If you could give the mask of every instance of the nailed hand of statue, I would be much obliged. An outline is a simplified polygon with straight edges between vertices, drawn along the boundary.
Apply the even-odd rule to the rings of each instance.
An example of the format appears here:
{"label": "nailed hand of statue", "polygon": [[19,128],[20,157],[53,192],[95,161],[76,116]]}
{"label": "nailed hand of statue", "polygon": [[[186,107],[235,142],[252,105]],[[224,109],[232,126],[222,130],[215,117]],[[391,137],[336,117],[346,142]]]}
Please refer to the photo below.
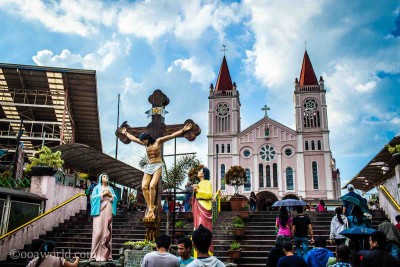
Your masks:
{"label": "nailed hand of statue", "polygon": [[184,131],[183,136],[189,141],[194,141],[199,134],[200,136],[201,130],[200,128],[193,120],[189,119],[185,121],[184,124],[185,125],[183,129]]}

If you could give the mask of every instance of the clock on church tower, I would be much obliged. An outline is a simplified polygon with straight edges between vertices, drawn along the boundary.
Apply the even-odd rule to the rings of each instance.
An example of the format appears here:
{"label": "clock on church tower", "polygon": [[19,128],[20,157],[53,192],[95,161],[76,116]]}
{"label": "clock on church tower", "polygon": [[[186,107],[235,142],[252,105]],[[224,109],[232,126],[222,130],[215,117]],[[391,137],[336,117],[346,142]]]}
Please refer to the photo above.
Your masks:
{"label": "clock on church tower", "polygon": [[217,107],[217,112],[219,116],[223,116],[227,115],[230,109],[228,104],[226,103],[220,103]]}

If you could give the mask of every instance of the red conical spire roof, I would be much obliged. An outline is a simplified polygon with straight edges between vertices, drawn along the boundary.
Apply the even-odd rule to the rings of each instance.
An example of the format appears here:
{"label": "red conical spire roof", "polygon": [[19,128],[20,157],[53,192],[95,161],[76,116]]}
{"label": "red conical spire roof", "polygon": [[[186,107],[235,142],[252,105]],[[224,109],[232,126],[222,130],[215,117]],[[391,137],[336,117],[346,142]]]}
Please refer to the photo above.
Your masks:
{"label": "red conical spire roof", "polygon": [[232,90],[232,82],[229,70],[225,56],[224,55],[217,81],[215,91],[221,91]]}
{"label": "red conical spire roof", "polygon": [[303,60],[302,67],[300,75],[300,80],[299,84],[300,86],[311,85],[318,85],[318,82],[309,57],[307,52],[306,50],[304,56]]}

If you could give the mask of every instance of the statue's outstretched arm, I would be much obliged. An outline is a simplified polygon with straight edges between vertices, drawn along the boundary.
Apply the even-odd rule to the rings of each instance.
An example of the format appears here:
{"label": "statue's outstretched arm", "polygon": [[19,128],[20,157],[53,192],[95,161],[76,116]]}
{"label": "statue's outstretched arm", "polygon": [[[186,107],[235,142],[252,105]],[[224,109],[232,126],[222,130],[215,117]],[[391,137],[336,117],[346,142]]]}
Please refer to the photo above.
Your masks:
{"label": "statue's outstretched arm", "polygon": [[158,142],[163,143],[172,139],[179,136],[183,135],[186,131],[190,130],[190,129],[194,126],[190,123],[187,124],[186,123],[182,129],[175,132],[169,135],[158,138],[157,141],[160,141]]}
{"label": "statue's outstretched arm", "polygon": [[125,135],[127,138],[133,142],[137,143],[141,145],[143,145],[145,144],[133,135],[128,132],[125,127],[121,127],[123,128],[119,128],[121,129],[119,130],[121,134]]}

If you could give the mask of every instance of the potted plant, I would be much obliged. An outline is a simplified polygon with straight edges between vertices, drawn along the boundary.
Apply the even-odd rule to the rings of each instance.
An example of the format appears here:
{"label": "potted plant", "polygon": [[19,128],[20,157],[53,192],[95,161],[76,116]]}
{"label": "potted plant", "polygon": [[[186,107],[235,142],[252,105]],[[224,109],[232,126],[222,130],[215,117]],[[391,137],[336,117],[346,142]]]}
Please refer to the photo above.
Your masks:
{"label": "potted plant", "polygon": [[400,165],[400,144],[397,145],[392,147],[393,146],[387,145],[388,152],[389,151],[392,155],[392,157],[396,165]]}
{"label": "potted plant", "polygon": [[243,220],[243,219],[238,216],[236,216],[233,221],[233,232],[235,236],[244,236],[246,231],[245,224]]}
{"label": "potted plant", "polygon": [[36,155],[35,157],[29,157],[30,163],[26,166],[26,171],[31,173],[34,176],[51,176],[55,174],[59,168],[63,166],[64,162],[61,158],[61,151],[57,151],[53,153],[51,149],[45,146],[43,146]]}
{"label": "potted plant", "polygon": [[230,244],[229,256],[231,260],[237,259],[240,258],[241,252],[240,242],[235,241]]}
{"label": "potted plant", "polygon": [[175,228],[176,230],[175,235],[181,237],[179,236],[184,236],[185,234],[184,229],[186,225],[185,225],[184,221],[177,221],[175,224]]}
{"label": "potted plant", "polygon": [[245,210],[241,211],[240,210],[239,217],[245,220],[249,219],[250,215],[250,207],[248,203],[246,202],[244,205],[244,209]]}
{"label": "potted plant", "polygon": [[243,210],[244,206],[244,201],[247,199],[239,195],[238,190],[239,186],[243,186],[247,179],[247,178],[245,170],[240,166],[232,166],[225,175],[225,180],[228,185],[234,186],[235,190],[235,192],[234,196],[230,198],[231,210],[234,211],[238,211]]}

